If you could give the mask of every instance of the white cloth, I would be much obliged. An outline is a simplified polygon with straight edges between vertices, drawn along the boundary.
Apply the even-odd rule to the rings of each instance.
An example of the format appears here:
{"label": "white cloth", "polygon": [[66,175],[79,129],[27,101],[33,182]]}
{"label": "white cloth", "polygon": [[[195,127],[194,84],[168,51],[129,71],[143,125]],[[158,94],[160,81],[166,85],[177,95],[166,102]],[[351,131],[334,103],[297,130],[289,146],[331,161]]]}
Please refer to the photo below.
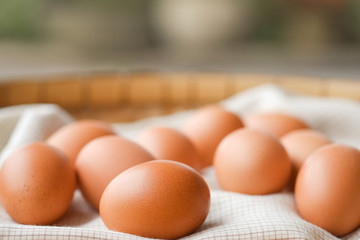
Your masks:
{"label": "white cloth", "polygon": [[[307,222],[300,217],[296,210],[293,194],[289,193],[280,193],[261,196],[252,196],[222,191],[218,186],[212,168],[208,168],[203,174],[211,189],[211,205],[209,214],[204,224],[194,233],[183,239],[338,239],[326,231]],[[242,116],[256,112],[274,111],[292,114],[306,121],[311,127],[328,135],[333,141],[349,144],[360,149],[360,104],[349,100],[307,97],[290,93],[271,85],[264,85],[233,96],[221,102],[225,108]],[[92,209],[85,201],[77,189],[70,208],[64,216],[52,226],[41,226],[21,225],[14,222],[0,206],[0,239],[55,239],[59,240],[68,239],[143,239],[136,236],[107,230],[97,212]],[[43,105],[27,105],[0,109],[0,139],[1,161],[14,149],[28,142],[46,139],[51,133],[61,126],[74,120],[67,112],[54,105],[45,104]],[[119,135],[132,139],[142,130],[146,127],[154,125],[162,125],[179,128],[192,111],[186,111],[167,116],[151,118],[127,124],[114,124],[114,128]],[[342,238],[350,240],[360,239],[360,228]]]}

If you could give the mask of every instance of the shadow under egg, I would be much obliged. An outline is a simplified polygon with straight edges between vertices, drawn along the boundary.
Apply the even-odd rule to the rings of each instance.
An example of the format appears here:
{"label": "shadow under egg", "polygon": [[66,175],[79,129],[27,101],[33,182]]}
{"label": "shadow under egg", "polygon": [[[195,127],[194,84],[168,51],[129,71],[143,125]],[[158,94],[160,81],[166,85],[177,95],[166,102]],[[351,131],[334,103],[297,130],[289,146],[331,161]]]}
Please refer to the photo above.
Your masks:
{"label": "shadow under egg", "polygon": [[98,212],[89,204],[86,201],[79,190],[76,190],[71,204],[69,208],[61,218],[56,221],[53,225],[54,226],[80,226],[90,222],[96,218],[100,217]]}

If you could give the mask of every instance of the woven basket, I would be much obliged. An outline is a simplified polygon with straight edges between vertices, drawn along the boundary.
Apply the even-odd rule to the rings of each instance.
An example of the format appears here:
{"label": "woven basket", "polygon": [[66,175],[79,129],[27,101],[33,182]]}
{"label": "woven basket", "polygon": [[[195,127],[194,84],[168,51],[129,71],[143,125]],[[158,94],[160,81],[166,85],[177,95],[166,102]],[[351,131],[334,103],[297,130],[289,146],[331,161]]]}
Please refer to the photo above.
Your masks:
{"label": "woven basket", "polygon": [[253,74],[196,73],[134,72],[72,74],[67,75],[17,79],[3,79],[0,83],[0,106],[2,107],[20,104],[39,103],[55,103],[66,109],[76,118],[90,118],[113,122],[124,122],[131,121],[146,117],[166,114],[215,102],[226,98],[238,92],[263,84],[271,83],[305,95],[335,97],[341,97],[360,101],[360,81],[335,79],[326,79],[290,76],[277,76]]}

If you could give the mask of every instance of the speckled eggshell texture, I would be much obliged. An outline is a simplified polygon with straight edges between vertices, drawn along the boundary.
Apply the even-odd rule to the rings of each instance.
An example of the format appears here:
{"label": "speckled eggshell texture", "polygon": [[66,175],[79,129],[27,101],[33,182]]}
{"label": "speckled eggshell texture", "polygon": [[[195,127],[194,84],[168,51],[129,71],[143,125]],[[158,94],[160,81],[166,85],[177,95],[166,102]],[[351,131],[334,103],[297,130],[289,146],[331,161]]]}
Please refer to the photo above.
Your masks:
{"label": "speckled eggshell texture", "polygon": [[76,177],[74,168],[71,162],[67,159],[65,155],[53,147],[43,143],[35,142],[26,145],[14,151],[5,161],[0,171],[0,197],[2,205],[13,220],[21,224],[42,225],[50,224],[54,222],[63,215],[70,205],[76,185]]}
{"label": "speckled eggshell texture", "polygon": [[135,166],[117,176],[107,187],[101,199],[100,206],[100,214],[103,221],[109,229],[141,236],[155,238],[174,239],[182,237],[192,233],[206,220],[210,205],[210,192],[206,182],[195,170],[184,164],[178,162],[166,160],[156,160]]}

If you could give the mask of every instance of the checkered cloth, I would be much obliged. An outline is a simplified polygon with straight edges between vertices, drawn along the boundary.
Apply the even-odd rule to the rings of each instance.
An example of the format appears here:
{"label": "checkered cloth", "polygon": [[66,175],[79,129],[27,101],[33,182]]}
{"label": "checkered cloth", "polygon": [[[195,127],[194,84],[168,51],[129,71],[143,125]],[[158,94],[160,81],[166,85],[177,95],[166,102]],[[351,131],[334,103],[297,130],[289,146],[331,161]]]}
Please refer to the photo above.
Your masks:
{"label": "checkered cloth", "polygon": [[[183,239],[321,239],[338,239],[324,230],[303,220],[297,213],[293,194],[284,192],[262,196],[253,196],[222,191],[217,184],[213,169],[209,168],[204,171],[204,176],[211,189],[211,205],[209,214],[203,225],[194,233]],[[288,113],[296,116],[306,121],[311,127],[324,133],[336,142],[349,144],[360,149],[360,104],[349,100],[307,97],[290,93],[271,85],[264,85],[239,94],[221,102],[225,108],[242,116],[256,112],[273,111]],[[0,239],[52,239],[56,240],[71,239],[75,240],[116,239],[145,239],[136,236],[107,230],[98,213],[87,204],[77,189],[70,208],[63,217],[52,226],[41,226],[21,225],[14,222],[0,206]],[[0,161],[2,162],[12,150],[28,142],[45,139],[58,128],[74,120],[69,114],[56,105],[33,105],[19,106],[0,109]],[[128,124],[114,124],[114,128],[118,134],[132,139],[145,127],[156,125],[162,125],[179,128],[192,111],[187,111],[163,117],[151,118]],[[342,238],[350,240],[360,239],[360,228]]]}

